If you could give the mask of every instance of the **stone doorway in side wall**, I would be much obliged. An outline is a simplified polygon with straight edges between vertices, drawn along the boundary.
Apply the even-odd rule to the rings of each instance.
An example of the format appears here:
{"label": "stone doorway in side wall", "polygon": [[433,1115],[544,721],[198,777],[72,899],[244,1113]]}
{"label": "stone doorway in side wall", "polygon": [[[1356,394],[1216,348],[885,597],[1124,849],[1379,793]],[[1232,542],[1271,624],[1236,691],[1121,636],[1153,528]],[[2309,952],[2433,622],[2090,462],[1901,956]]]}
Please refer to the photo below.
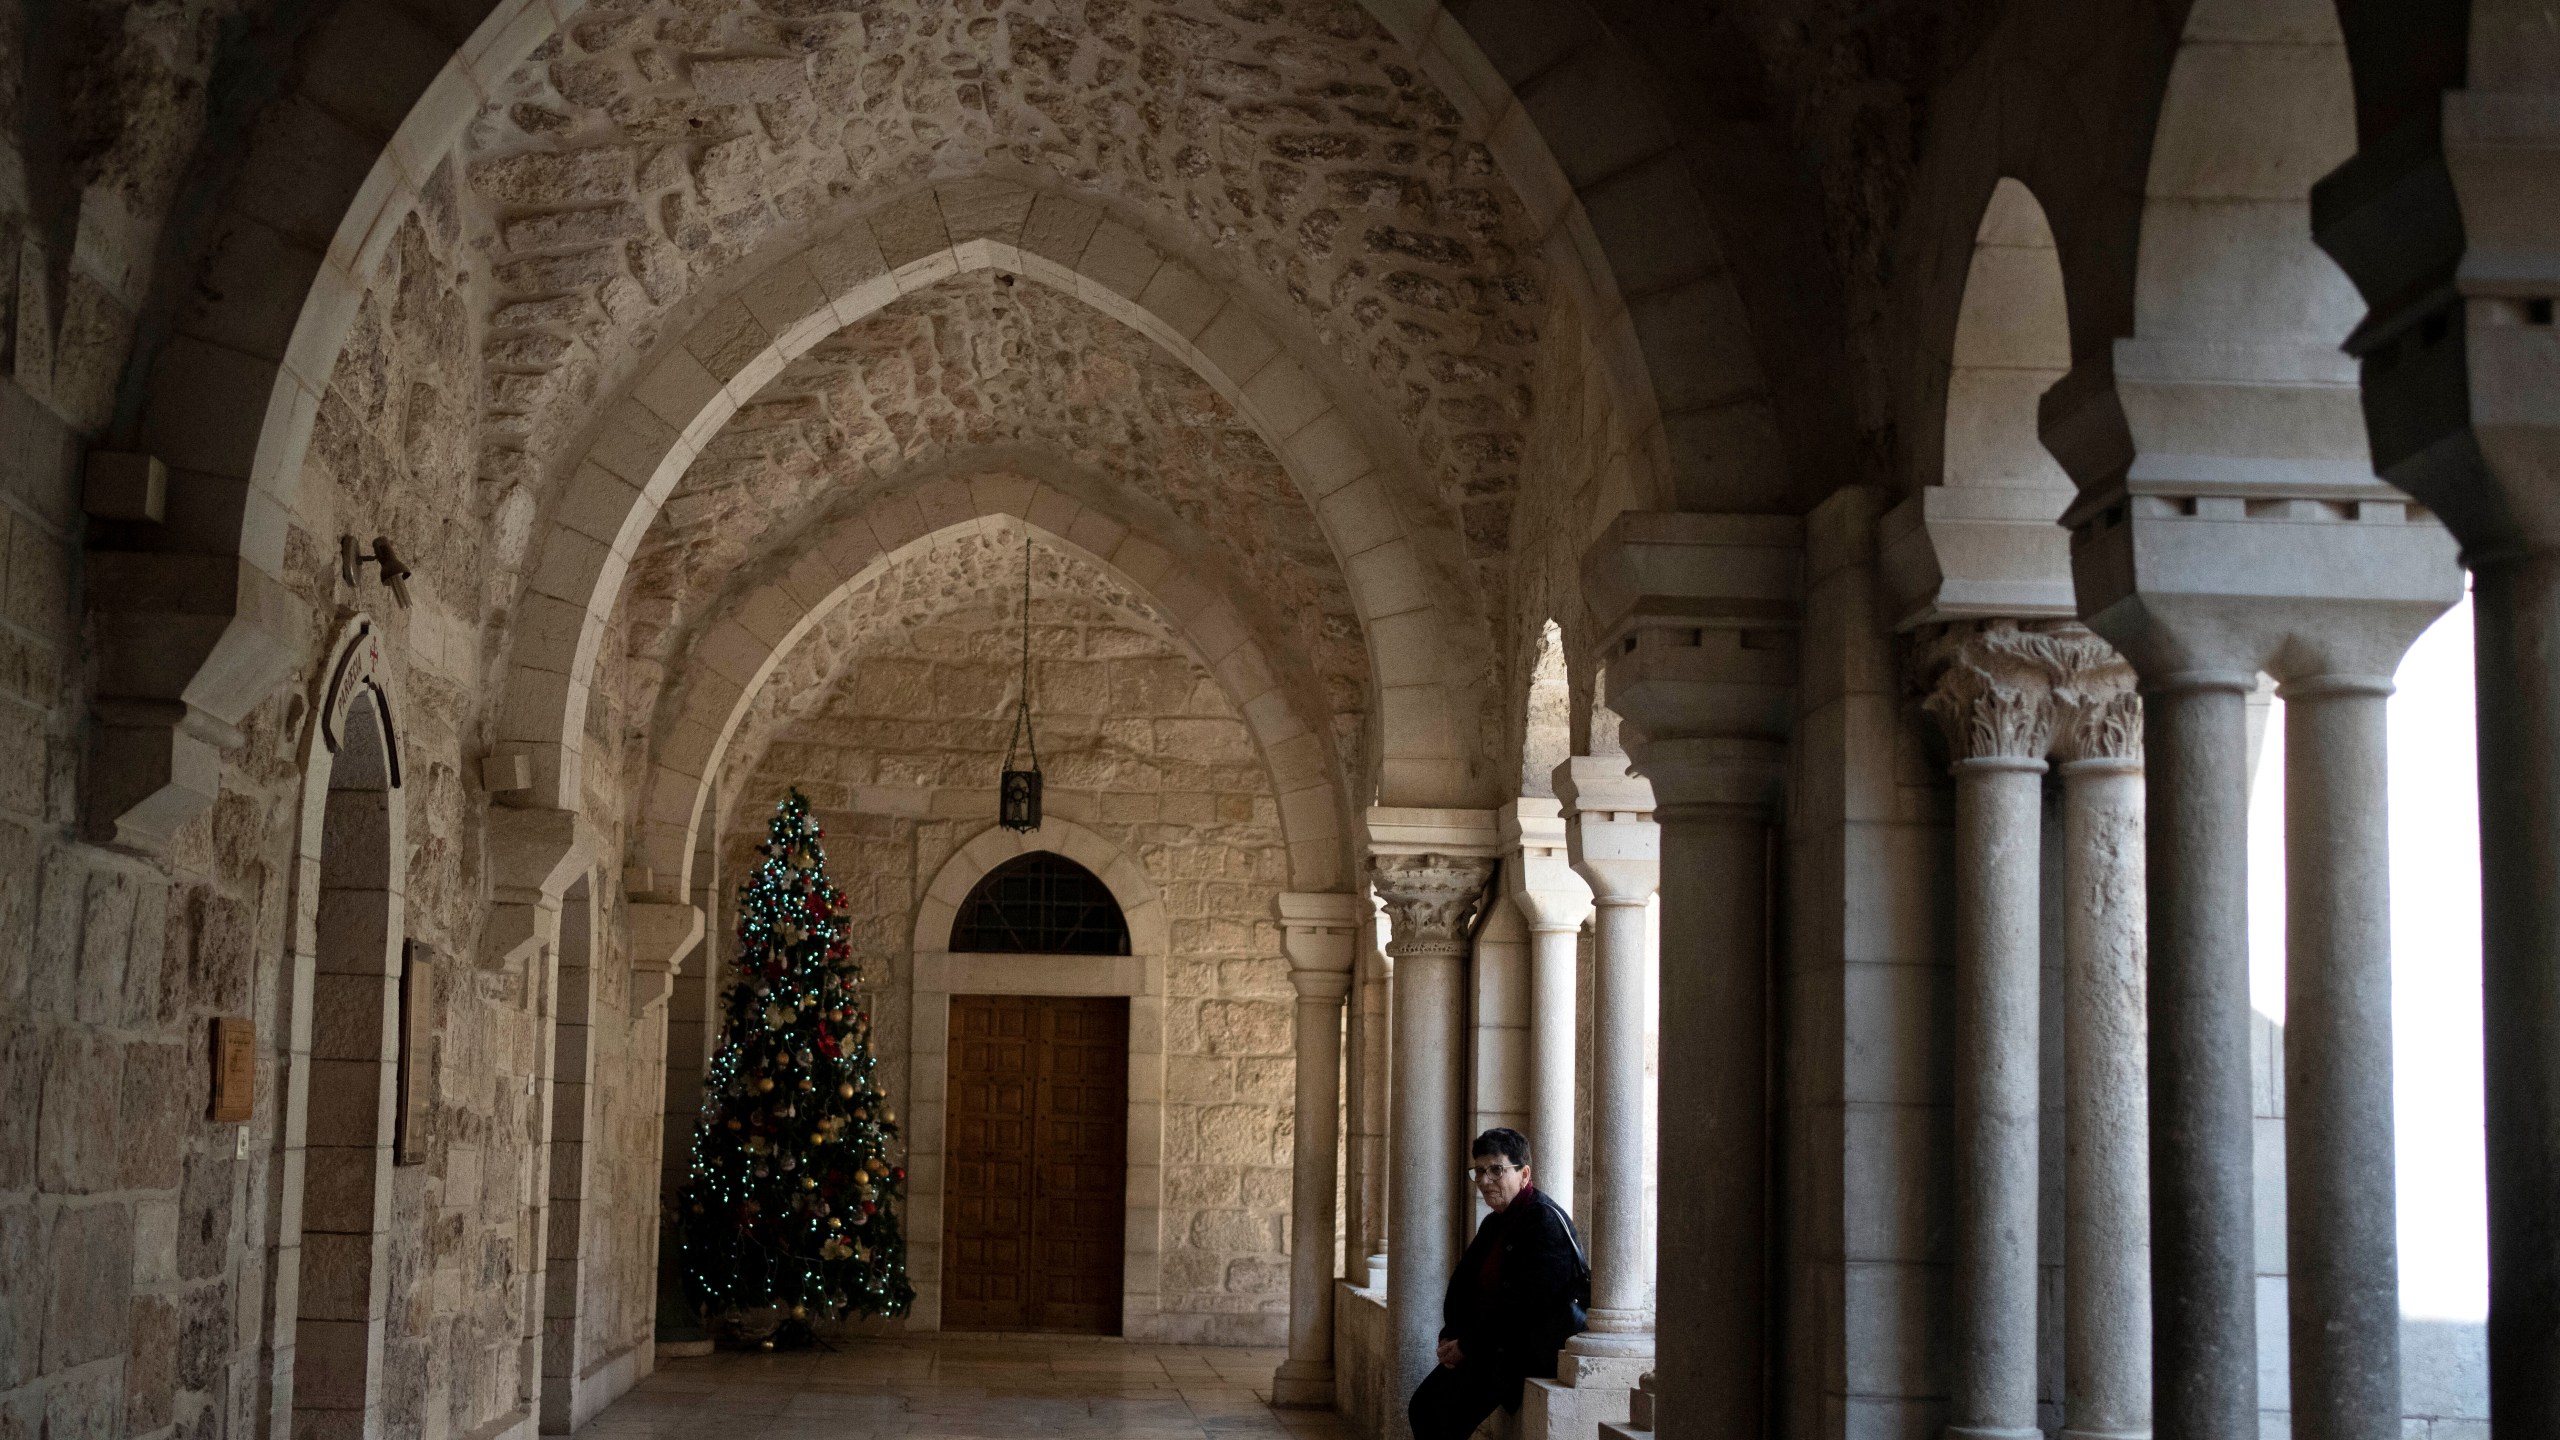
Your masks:
{"label": "stone doorway in side wall", "polygon": [[950,1017],[942,1324],[949,1330],[1121,1334],[1126,1219],[1129,1003],[1123,996],[952,995]]}

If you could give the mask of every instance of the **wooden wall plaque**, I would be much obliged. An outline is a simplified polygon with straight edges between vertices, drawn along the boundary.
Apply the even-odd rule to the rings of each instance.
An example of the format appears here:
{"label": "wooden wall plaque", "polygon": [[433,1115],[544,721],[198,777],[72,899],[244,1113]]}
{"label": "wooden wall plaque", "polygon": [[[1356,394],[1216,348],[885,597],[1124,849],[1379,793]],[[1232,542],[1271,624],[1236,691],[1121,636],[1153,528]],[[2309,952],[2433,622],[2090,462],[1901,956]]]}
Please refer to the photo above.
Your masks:
{"label": "wooden wall plaque", "polygon": [[248,1017],[217,1017],[213,1022],[212,1055],[214,1070],[210,1119],[217,1124],[245,1123],[253,1117],[256,1085],[256,1023]]}

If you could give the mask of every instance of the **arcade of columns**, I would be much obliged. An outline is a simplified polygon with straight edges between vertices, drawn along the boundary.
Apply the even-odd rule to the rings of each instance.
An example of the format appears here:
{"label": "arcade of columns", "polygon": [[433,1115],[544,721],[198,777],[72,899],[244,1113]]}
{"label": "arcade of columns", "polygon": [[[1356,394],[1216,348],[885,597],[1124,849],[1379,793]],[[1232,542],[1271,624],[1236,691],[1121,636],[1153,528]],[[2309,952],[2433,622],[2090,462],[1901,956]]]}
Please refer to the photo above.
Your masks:
{"label": "arcade of columns", "polygon": [[[2244,886],[2246,698],[2269,670],[2286,705],[2289,1032],[2284,1061],[2292,1424],[2300,1435],[2381,1439],[2401,1433],[2383,708],[2400,655],[2454,598],[2448,546],[2381,492],[2288,529],[2207,505],[2218,526],[2180,525],[2193,511],[2135,501],[2081,532],[2084,578],[2148,543],[2171,585],[2110,597],[2093,622],[1986,617],[1929,625],[1908,652],[1920,704],[1941,726],[1954,779],[1956,1233],[1949,1435],[1959,1440],[2033,1440],[2039,1430],[2040,998],[2044,875],[2062,877],[2065,1436],[2230,1435],[2255,1429],[2260,1406]],[[1391,928],[1390,1217],[1355,1222],[1353,1255],[1395,1236],[1385,1269],[1398,1396],[1430,1369],[1441,1285],[1474,1218],[1461,1195],[1461,957],[1497,863],[1534,936],[1531,1073],[1542,1134],[1571,1136],[1572,936],[1593,921],[1592,1325],[1528,1397],[1526,1435],[1757,1434],[1772,1421],[1772,1293],[1771,845],[1783,775],[1793,647],[1760,638],[1792,627],[1785,536],[1749,519],[1629,515],[1592,555],[1585,583],[1609,606],[1607,693],[1634,733],[1628,759],[1576,756],[1555,772],[1555,801],[1520,800],[1499,813],[1371,811],[1369,877]],[[1282,1401],[1327,1402],[1334,1287],[1322,1254],[1338,1135],[1302,1124],[1296,1140],[1301,1233]],[[1347,895],[1283,900],[1299,994],[1299,1054],[1332,1055],[1364,907]],[[1661,1275],[1642,1273],[1644,907],[1659,888],[1662,925],[1661,1064]],[[2259,598],[2176,592],[2177,579],[2210,580],[2238,546],[2288,546],[2327,594]],[[2043,792],[2052,771],[2060,782],[2060,863],[2048,868]],[[1329,1078],[1301,1071],[1301,1114],[1334,1114]],[[1774,581],[1737,595],[1735,574]]]}
{"label": "arcade of columns", "polygon": [[[185,4],[14,8],[0,197],[0,1068],[17,1103],[0,1120],[0,1437],[566,1432],[648,1369],[655,1184],[709,1045],[702,990],[742,794],[817,696],[860,688],[939,765],[839,786],[880,883],[866,936],[902,1006],[991,840],[957,661],[1003,620],[985,556],[1036,538],[1058,634],[1111,637],[1085,674],[1155,677],[1141,716],[1095,681],[1055,827],[1148,936],[1125,981],[1157,1159],[1130,1165],[1132,1334],[1288,1343],[1271,1392],[1394,1440],[1474,1212],[1459,1167],[1483,1115],[1516,1116],[1590,1243],[1593,1322],[1525,1404],[1524,1438],[2248,1440],[2271,1412],[2307,1439],[2560,1440],[2560,252],[2560,45],[2541,0],[1965,7],[1250,0],[507,0]],[[2399,661],[2470,580],[2476,613],[2490,1281],[2485,1410],[2448,1425],[2409,1414],[2396,1269],[2386,702]],[[2281,1079],[2253,1072],[2245,850],[2252,697],[2285,700],[2286,1003]],[[1542,621],[1569,647],[1566,754],[1512,732]],[[257,1020],[251,1119],[205,1105],[207,1024]],[[896,1018],[897,1064],[934,1085],[939,1038]],[[2267,1209],[2265,1088],[2281,1091],[2281,1224]],[[934,643],[866,671],[882,633],[939,626]]]}

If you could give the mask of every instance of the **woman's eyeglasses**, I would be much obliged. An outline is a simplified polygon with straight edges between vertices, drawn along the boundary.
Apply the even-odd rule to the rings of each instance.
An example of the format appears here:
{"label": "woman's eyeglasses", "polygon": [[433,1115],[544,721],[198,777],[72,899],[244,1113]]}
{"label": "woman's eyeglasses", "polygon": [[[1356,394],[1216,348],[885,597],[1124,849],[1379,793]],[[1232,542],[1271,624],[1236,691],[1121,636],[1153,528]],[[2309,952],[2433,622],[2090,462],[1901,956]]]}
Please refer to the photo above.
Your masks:
{"label": "woman's eyeglasses", "polygon": [[1480,1183],[1486,1180],[1494,1179],[1521,1168],[1505,1162],[1488,1165],[1467,1167],[1462,1173],[1469,1179]]}

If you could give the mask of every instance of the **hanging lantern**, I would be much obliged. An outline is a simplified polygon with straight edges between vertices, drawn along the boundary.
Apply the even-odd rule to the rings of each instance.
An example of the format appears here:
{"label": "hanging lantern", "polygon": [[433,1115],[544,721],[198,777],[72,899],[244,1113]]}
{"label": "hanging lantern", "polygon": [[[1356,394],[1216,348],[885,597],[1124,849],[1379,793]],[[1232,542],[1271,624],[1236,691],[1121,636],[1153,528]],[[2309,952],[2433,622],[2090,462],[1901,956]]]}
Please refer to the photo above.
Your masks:
{"label": "hanging lantern", "polygon": [[[1042,816],[1042,781],[1032,723],[1029,642],[1030,571],[1030,536],[1026,529],[1024,550],[1021,679],[1015,726],[1001,773],[999,795],[999,823],[1004,827],[1021,833],[1040,829]],[[1017,754],[1028,751],[1029,768],[1016,769]]]}

